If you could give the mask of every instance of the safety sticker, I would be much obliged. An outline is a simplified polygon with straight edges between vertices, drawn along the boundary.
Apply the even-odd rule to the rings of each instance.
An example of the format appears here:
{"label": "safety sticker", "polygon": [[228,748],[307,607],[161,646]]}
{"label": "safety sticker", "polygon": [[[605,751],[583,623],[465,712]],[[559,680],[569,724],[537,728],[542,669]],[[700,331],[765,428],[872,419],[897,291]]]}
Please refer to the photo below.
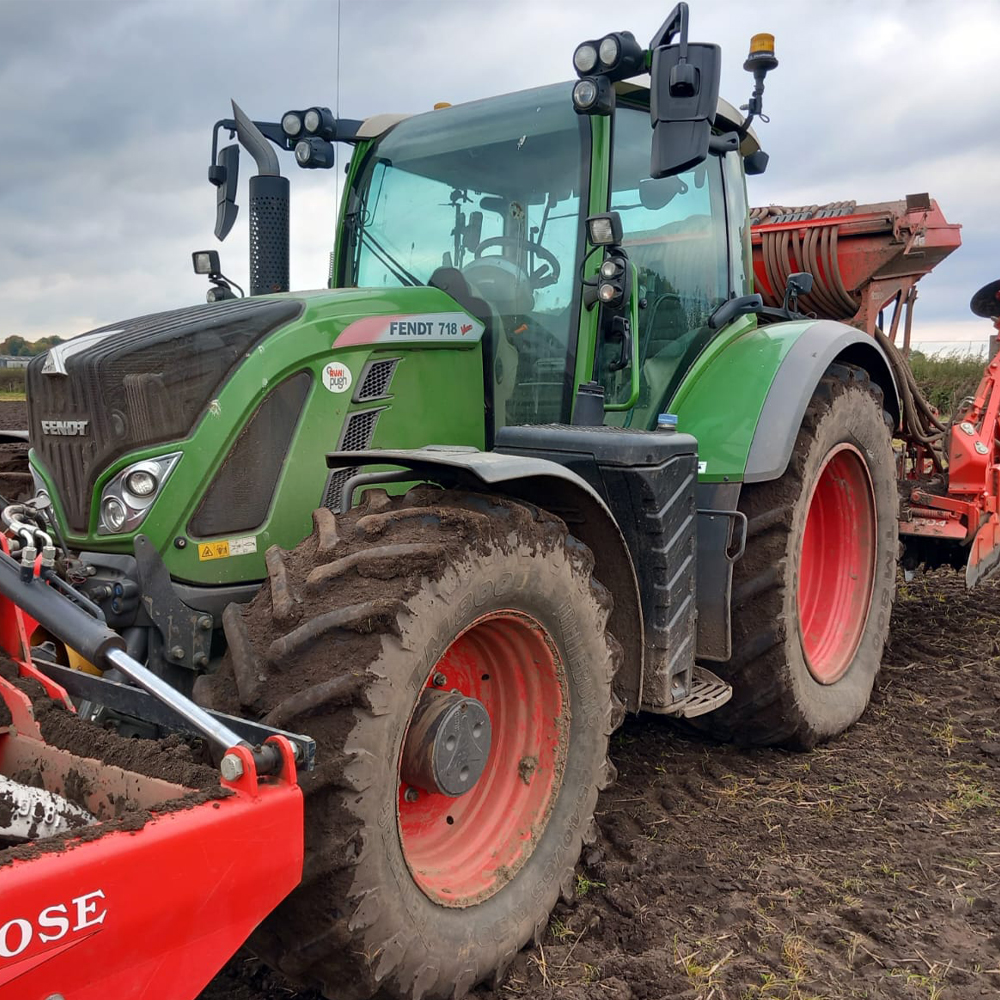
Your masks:
{"label": "safety sticker", "polygon": [[352,381],[352,375],[348,367],[342,363],[336,362],[329,362],[324,367],[322,377],[323,383],[328,390],[334,393],[343,393],[351,387]]}
{"label": "safety sticker", "polygon": [[334,343],[334,347],[392,343],[475,343],[481,341],[485,328],[483,323],[463,312],[409,314],[365,317],[350,324],[343,330]]}
{"label": "safety sticker", "polygon": [[257,552],[257,541],[256,536],[244,536],[244,537],[208,542],[202,542],[198,544],[199,561],[204,561],[223,558],[227,558],[231,556],[252,554]]}
{"label": "safety sticker", "polygon": [[707,461],[698,461],[698,473],[703,474],[707,472]]}

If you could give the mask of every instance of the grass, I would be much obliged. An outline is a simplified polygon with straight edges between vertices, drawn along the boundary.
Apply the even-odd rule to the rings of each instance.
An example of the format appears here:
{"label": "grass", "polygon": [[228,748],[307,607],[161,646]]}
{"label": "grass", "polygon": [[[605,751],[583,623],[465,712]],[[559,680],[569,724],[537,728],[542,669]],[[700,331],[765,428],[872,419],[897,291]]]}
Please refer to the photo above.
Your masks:
{"label": "grass", "polygon": [[13,402],[22,402],[26,401],[26,394],[22,391],[4,391],[0,390],[0,401]]}

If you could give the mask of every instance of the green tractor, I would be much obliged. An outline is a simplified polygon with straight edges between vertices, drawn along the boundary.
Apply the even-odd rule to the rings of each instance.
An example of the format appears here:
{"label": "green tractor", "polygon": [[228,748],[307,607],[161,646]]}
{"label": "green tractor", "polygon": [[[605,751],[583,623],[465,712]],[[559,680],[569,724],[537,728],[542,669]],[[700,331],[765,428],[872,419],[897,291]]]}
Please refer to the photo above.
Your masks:
{"label": "green tractor", "polygon": [[[810,275],[795,276],[783,306],[766,308],[754,290],[744,173],[760,173],[768,160],[749,124],[760,111],[764,74],[776,65],[770,36],[756,36],[746,66],[756,78],[747,118],[719,99],[720,49],[687,41],[688,5],[679,3],[646,49],[626,31],[581,44],[573,57],[579,80],[415,115],[339,121],[319,106],[257,123],[238,110],[215,126],[240,142],[212,153],[220,238],[233,226],[240,144],[258,165],[250,184],[251,295],[237,298],[213,251],[195,254],[195,268],[213,281],[208,304],[124,321],[71,339],[33,362],[27,374],[35,516],[51,525],[56,578],[100,612],[127,652],[99,662],[48,618],[50,673],[79,698],[82,712],[126,734],[149,731],[117,665],[132,661],[204,707],[314,738],[317,766],[304,775],[307,859],[301,885],[253,935],[251,946],[294,980],[340,996],[451,997],[505,971],[522,945],[542,933],[560,893],[571,893],[581,846],[593,841],[596,796],[614,779],[607,741],[628,711],[687,717],[708,733],[747,744],[809,747],[848,728],[865,710],[887,634],[897,564],[897,500],[891,434],[900,414],[890,359],[863,331],[798,314],[794,296],[809,293]],[[288,292],[288,190],[275,149],[291,151],[300,167],[331,167],[337,143],[353,148],[327,290]]]}

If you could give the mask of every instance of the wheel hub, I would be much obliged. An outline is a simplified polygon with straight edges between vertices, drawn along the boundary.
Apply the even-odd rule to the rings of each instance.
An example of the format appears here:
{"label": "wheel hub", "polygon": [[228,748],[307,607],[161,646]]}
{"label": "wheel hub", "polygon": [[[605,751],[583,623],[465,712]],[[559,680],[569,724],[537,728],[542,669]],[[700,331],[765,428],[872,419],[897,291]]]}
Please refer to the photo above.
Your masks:
{"label": "wheel hub", "polygon": [[412,787],[457,798],[472,789],[483,773],[489,758],[491,742],[491,723],[486,709],[480,701],[457,692],[426,690],[417,706],[404,747],[401,764],[401,779]]}

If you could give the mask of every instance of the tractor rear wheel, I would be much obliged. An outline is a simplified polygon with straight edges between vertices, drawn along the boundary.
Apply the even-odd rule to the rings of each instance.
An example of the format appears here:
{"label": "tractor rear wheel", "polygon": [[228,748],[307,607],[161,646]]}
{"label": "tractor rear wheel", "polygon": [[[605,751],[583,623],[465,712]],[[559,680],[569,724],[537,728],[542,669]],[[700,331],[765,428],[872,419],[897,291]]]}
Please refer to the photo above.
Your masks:
{"label": "tractor rear wheel", "polygon": [[745,556],[733,567],[733,655],[729,663],[712,665],[733,687],[733,699],[720,709],[697,720],[698,726],[721,738],[748,745],[782,744],[805,749],[841,733],[858,719],[867,706],[886,641],[895,586],[898,545],[897,489],[889,419],[883,409],[881,391],[861,368],[833,364],[818,385],[801,425],[788,468],[780,480],[743,486],[739,505],[749,521]]}
{"label": "tractor rear wheel", "polygon": [[608,737],[623,716],[611,688],[621,649],[606,631],[611,595],[592,578],[593,558],[559,520],[535,508],[503,499],[421,487],[396,500],[371,490],[362,506],[337,519],[325,509],[314,513],[315,532],[289,554],[273,548],[266,554],[270,580],[247,607],[230,606],[224,618],[230,653],[208,689],[212,703],[248,709],[278,727],[310,734],[318,741],[317,769],[301,778],[306,800],[306,860],[303,882],[250,939],[251,948],[298,983],[318,987],[329,997],[370,997],[377,989],[404,998],[460,997],[486,977],[500,978],[522,945],[543,931],[560,892],[572,892],[575,865],[584,842],[592,838],[595,799],[615,774],[607,756]]}

